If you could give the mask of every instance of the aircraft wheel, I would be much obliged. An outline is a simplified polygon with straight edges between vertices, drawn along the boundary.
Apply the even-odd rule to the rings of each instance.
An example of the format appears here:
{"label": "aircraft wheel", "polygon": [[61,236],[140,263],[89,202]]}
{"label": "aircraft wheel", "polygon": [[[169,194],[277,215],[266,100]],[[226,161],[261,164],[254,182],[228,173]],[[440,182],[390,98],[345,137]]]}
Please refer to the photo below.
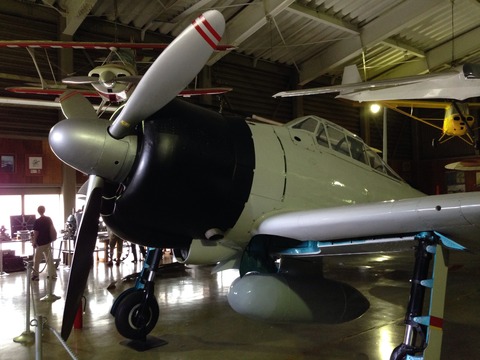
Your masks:
{"label": "aircraft wheel", "polygon": [[437,147],[438,144],[438,140],[434,138],[433,140],[432,138],[432,146],[433,148]]}
{"label": "aircraft wheel", "polygon": [[143,304],[145,300],[145,295],[144,291],[139,290],[126,295],[124,299],[118,305],[115,317],[115,324],[119,333],[123,336],[130,339],[137,340],[145,339],[155,326],[159,317],[159,308],[156,299],[152,296],[148,297],[147,304]]}
{"label": "aircraft wheel", "polygon": [[405,360],[407,357],[407,355],[414,354],[413,350],[412,352],[412,347],[410,347],[404,344],[400,344],[400,345],[396,347],[393,351],[391,355],[390,360]]}

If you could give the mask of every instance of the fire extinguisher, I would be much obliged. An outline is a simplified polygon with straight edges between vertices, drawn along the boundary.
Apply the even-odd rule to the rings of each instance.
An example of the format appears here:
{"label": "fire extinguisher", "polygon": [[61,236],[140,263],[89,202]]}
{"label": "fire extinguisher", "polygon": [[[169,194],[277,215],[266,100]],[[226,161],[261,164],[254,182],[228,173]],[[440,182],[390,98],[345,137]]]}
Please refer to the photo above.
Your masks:
{"label": "fire extinguisher", "polygon": [[83,312],[85,311],[86,305],[86,300],[85,296],[83,296],[78,308],[76,314],[73,325],[74,329],[79,329],[83,328]]}

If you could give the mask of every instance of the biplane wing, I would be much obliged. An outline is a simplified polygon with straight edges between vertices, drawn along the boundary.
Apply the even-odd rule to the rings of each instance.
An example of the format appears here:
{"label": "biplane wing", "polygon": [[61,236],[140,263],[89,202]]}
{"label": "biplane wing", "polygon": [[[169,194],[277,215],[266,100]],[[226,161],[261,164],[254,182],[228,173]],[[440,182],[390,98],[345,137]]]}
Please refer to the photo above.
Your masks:
{"label": "biplane wing", "polygon": [[[102,65],[90,71],[89,76],[74,76],[61,80],[65,84],[91,84],[96,91],[78,89],[84,96],[92,98],[102,98],[103,102],[118,103],[126,101],[133,88],[142,77],[136,74],[134,56],[124,58],[126,54],[116,51],[120,49],[128,49],[132,50],[141,49],[147,50],[164,49],[169,45],[165,43],[138,43],[116,42],[86,42],[64,41],[32,40],[15,40],[11,41],[0,41],[0,48],[26,48],[33,61],[38,73],[41,85],[40,87],[13,87],[7,88],[8,91],[25,94],[35,94],[59,96],[68,88],[61,85],[48,85],[43,78],[35,58],[34,49],[38,48],[63,49],[61,48],[82,49],[109,50],[110,54]],[[179,92],[178,96],[188,97],[202,95],[218,95],[233,90],[228,87],[211,87],[209,88],[187,88]],[[228,45],[214,45],[214,51],[224,51],[234,49]],[[118,61],[107,62],[112,59],[112,53],[116,56]]]}
{"label": "biplane wing", "polygon": [[[59,96],[68,89],[62,87],[54,88],[28,87],[9,87],[5,89],[11,92],[23,94],[38,95],[48,95]],[[188,88],[181,91],[178,95],[182,97],[187,97],[203,95],[219,95],[228,92],[233,89],[229,87],[213,87],[211,88],[202,88],[190,89]],[[90,98],[99,98],[101,97],[97,91],[91,90],[80,90],[76,89],[76,91],[81,93],[84,96]]]}
{"label": "biplane wing", "polygon": [[[0,48],[45,48],[60,49],[64,48],[79,49],[90,49],[109,50],[113,48],[122,49],[120,48],[129,49],[142,49],[146,50],[151,49],[153,50],[158,49],[164,49],[170,44],[166,43],[141,43],[119,42],[87,42],[65,41],[35,40],[4,40],[0,42]],[[218,51],[226,51],[234,49],[235,47],[231,45],[224,45],[218,44],[215,49]]]}

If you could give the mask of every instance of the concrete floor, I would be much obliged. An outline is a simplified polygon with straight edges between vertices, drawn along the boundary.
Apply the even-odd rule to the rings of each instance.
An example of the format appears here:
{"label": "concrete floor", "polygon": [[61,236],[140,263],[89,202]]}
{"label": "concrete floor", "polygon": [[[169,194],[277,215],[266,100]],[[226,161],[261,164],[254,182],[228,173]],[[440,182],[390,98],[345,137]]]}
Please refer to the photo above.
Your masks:
{"label": "concrete floor", "polygon": [[[322,359],[335,360],[340,359],[373,360],[388,359],[393,348],[402,342],[404,331],[403,318],[409,294],[409,280],[413,267],[413,254],[377,255],[329,258],[325,264],[325,275],[338,280],[344,280],[359,289],[372,302],[369,311],[360,318],[345,324],[335,325],[307,324],[272,324],[251,320],[236,313],[229,307],[226,297],[230,284],[237,276],[234,270],[211,275],[211,267],[190,267],[183,270],[165,273],[156,280],[156,292],[160,307],[160,319],[151,334],[168,342],[167,345],[144,352],[138,352],[121,344],[125,340],[116,331],[113,318],[109,313],[113,299],[133,283],[120,281],[123,277],[141,269],[141,263],[132,265],[130,256],[120,266],[108,267],[102,262],[95,262],[86,291],[86,312],[83,319],[83,328],[74,330],[67,343],[79,359],[164,359],[263,359]],[[448,281],[442,354],[441,359],[480,359],[480,269],[478,255],[456,253],[451,256],[451,269]],[[26,329],[25,306],[26,272],[16,272],[0,278],[0,359],[35,359],[35,346],[16,343],[12,340]],[[48,293],[45,275],[32,285],[35,313],[44,316],[47,326],[60,331],[64,300],[69,268],[61,264],[58,269],[58,275],[52,293],[62,298],[54,302],[38,301]],[[67,354],[51,331],[46,330],[42,342],[44,359],[68,359]],[[165,256],[165,262],[172,261],[171,257]],[[107,289],[116,280],[115,288]]]}

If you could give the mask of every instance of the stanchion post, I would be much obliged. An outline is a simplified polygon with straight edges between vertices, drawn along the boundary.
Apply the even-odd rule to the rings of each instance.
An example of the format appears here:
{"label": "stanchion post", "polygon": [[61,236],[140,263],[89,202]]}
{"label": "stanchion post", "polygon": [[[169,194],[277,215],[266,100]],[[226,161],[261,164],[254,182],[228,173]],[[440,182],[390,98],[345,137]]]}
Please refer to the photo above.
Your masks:
{"label": "stanchion post", "polygon": [[39,315],[36,319],[37,325],[35,333],[35,339],[36,343],[35,350],[35,359],[38,360],[42,360],[43,351],[42,346],[43,326],[43,319],[42,315]]}
{"label": "stanchion post", "polygon": [[48,277],[47,280],[47,295],[46,295],[40,299],[40,301],[53,302],[54,302],[59,299],[60,299],[60,297],[53,294],[52,291],[52,283],[53,279],[50,277]]}
{"label": "stanchion post", "polygon": [[3,254],[2,241],[0,241],[0,277],[4,277],[5,276],[9,274],[5,272],[3,270]]}
{"label": "stanchion post", "polygon": [[20,335],[14,338],[13,341],[17,343],[30,344],[34,342],[34,333],[30,329],[30,314],[31,302],[30,304],[31,298],[31,276],[33,263],[30,260],[27,264],[27,270],[26,293],[26,324],[25,331]]}
{"label": "stanchion post", "polygon": [[[60,299],[60,297],[53,294],[52,285],[53,280],[52,276],[48,276],[47,279],[47,295],[40,299],[40,301],[53,302],[54,302],[59,299]],[[50,251],[49,257],[53,256],[53,252],[51,248]],[[52,273],[51,269],[48,268],[48,273]],[[49,266],[48,263],[49,262],[47,259],[47,267]]]}

